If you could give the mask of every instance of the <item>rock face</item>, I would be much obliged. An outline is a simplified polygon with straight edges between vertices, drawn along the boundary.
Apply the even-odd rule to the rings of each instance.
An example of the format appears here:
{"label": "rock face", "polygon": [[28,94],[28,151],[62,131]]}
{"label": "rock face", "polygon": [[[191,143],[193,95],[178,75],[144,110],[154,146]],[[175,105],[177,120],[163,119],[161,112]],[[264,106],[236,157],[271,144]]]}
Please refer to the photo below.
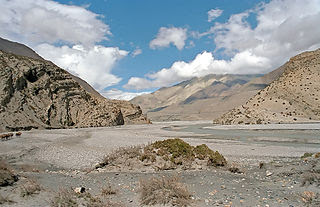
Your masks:
{"label": "rock face", "polygon": [[77,82],[72,78],[71,74],[48,61],[21,56],[16,55],[0,51],[0,130],[16,130],[36,128],[62,128],[85,127],[91,127],[121,125],[125,123],[147,123],[147,119],[143,116],[140,108],[129,103],[122,101],[108,100],[93,94],[87,91]]}
{"label": "rock face", "polygon": [[276,80],[264,89],[259,92],[245,104],[230,111],[214,121],[214,123],[223,124],[251,124],[274,123],[293,123],[320,120],[320,49],[317,50],[303,53],[292,58],[284,65],[279,68],[285,72]]}
{"label": "rock face", "polygon": [[209,75],[199,78],[194,78],[190,80],[182,82],[174,86],[160,89],[153,93],[139,96],[131,100],[132,103],[140,105],[142,109],[148,116],[152,120],[162,121],[173,120],[195,120],[212,119],[217,118],[235,107],[245,103],[250,98],[256,94],[260,90],[264,88],[282,73],[282,69],[263,76],[261,75]]}

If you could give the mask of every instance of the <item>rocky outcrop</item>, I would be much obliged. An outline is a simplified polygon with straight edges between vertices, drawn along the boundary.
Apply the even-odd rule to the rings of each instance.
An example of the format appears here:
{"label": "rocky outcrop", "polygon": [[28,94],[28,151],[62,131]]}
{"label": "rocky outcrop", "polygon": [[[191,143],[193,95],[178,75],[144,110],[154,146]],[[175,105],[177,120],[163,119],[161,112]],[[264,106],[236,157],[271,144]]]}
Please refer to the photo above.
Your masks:
{"label": "rocky outcrop", "polygon": [[0,130],[19,130],[35,128],[60,128],[91,127],[121,125],[125,123],[147,123],[147,119],[142,114],[140,108],[125,102],[109,100],[90,93],[84,89],[81,85],[72,78],[71,74],[48,61],[21,56],[16,55],[0,51]]}
{"label": "rocky outcrop", "polygon": [[314,121],[320,121],[320,49],[317,50],[310,52],[305,52],[290,59],[285,65],[281,66],[281,70],[284,70],[283,74],[264,89],[259,92],[245,104],[230,111],[214,121],[214,123],[221,124],[253,124],[276,123],[292,123]]}

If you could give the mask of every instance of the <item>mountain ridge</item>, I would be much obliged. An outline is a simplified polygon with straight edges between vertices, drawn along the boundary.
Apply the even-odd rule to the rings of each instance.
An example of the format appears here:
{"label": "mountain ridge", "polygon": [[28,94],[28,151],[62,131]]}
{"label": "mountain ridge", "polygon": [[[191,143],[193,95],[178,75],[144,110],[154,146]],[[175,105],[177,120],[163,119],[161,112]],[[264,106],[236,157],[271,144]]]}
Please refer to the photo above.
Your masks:
{"label": "mountain ridge", "polygon": [[291,123],[317,121],[320,121],[320,78],[320,49],[316,49],[318,50],[305,52],[293,57],[286,63],[280,67],[283,72],[281,76],[264,89],[260,91],[243,105],[235,108],[214,120],[214,123],[219,124],[254,124],[277,123]]}

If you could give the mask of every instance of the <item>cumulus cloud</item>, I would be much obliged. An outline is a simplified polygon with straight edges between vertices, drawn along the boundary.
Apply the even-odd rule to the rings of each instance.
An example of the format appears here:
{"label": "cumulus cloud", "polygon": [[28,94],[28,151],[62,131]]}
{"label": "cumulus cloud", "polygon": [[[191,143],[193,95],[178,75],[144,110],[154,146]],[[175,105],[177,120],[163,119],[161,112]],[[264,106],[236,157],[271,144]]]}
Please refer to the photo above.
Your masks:
{"label": "cumulus cloud", "polygon": [[210,10],[209,10],[207,14],[208,14],[208,22],[212,22],[212,21],[220,16],[221,16],[221,15],[223,12],[223,10],[217,9],[212,9]]}
{"label": "cumulus cloud", "polygon": [[152,40],[149,44],[149,45],[151,49],[155,49],[165,47],[169,47],[170,44],[172,44],[176,46],[179,50],[182,50],[184,48],[186,39],[187,39],[187,29],[185,28],[169,27],[171,28],[161,27],[155,39]]}
{"label": "cumulus cloud", "polygon": [[63,46],[59,47],[47,44],[41,44],[35,48],[36,52],[43,55],[44,58],[52,61],[60,67],[65,69],[85,80],[96,89],[102,92],[104,88],[118,83],[122,79],[110,73],[116,62],[126,56],[128,52],[115,47],[105,47],[97,45],[93,47],[86,48],[81,45],[75,45],[71,47],[67,46]]}
{"label": "cumulus cloud", "polygon": [[222,60],[216,60],[211,52],[204,52],[196,56],[195,59],[189,62],[180,61],[176,62],[169,68],[164,68],[159,71],[158,72],[146,75],[147,78],[132,77],[124,87],[128,89],[135,89],[140,90],[144,89],[161,87],[170,85],[174,83],[190,79],[194,77],[201,77],[212,73],[217,74],[233,73],[240,74],[245,74],[256,73],[257,68],[261,71],[265,70],[265,66],[270,64],[269,60],[262,57],[258,57],[251,53],[247,51],[245,51],[234,56],[230,61]]}
{"label": "cumulus cloud", "polygon": [[0,36],[20,42],[26,42],[33,45],[40,43],[50,43],[65,42],[75,44],[91,45],[96,42],[106,39],[107,36],[111,34],[109,27],[99,19],[101,16],[90,11],[82,7],[62,4],[49,0],[1,0],[0,27]]}
{"label": "cumulus cloud", "polygon": [[[195,34],[193,35],[199,38],[212,34],[216,47],[215,51],[222,51],[231,58],[228,60],[223,60],[215,59],[213,53],[209,52],[204,52],[196,56],[194,60],[187,62],[180,61],[176,62],[169,68],[164,68],[152,74],[147,75],[143,78],[136,77],[132,77],[125,86],[128,88],[143,89],[167,86],[189,78],[203,76],[212,73],[220,74],[223,73],[236,74],[265,73],[277,68],[291,57],[306,50],[313,50],[320,47],[320,29],[319,25],[320,13],[320,0],[272,0],[271,2],[262,4],[257,7],[241,13],[232,15],[226,23],[216,23],[207,32]],[[247,18],[251,15],[255,16],[257,21],[257,27],[252,27]]]}
{"label": "cumulus cloud", "polygon": [[116,89],[110,89],[112,90],[108,90],[101,93],[104,97],[111,99],[126,100],[130,100],[137,96],[150,93],[152,92],[140,92],[136,93],[130,92],[126,92]]}
{"label": "cumulus cloud", "polygon": [[112,74],[112,69],[116,63],[124,57],[129,53],[116,47],[105,47],[96,44],[103,40],[106,40],[111,34],[109,26],[102,21],[103,16],[94,13],[83,7],[61,4],[51,0],[24,0],[23,2],[19,0],[1,0],[0,27],[0,36],[29,45],[44,58],[53,62],[63,68],[85,80],[97,90],[101,92],[107,87],[118,83],[122,79]]}

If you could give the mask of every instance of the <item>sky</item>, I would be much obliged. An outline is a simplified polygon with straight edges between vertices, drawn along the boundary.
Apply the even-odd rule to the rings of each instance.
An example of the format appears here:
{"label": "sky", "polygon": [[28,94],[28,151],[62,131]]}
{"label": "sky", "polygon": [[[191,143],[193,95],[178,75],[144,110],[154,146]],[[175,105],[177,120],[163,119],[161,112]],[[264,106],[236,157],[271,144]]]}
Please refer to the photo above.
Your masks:
{"label": "sky", "polygon": [[93,1],[85,0],[0,0],[0,37],[25,44],[35,50],[39,55],[85,80],[107,98],[122,99],[128,100],[138,95],[152,92],[162,87],[167,87],[195,77],[200,77],[210,74],[261,74],[269,72],[284,64],[291,57],[304,51],[320,49],[320,0],[136,0],[97,0]]}

